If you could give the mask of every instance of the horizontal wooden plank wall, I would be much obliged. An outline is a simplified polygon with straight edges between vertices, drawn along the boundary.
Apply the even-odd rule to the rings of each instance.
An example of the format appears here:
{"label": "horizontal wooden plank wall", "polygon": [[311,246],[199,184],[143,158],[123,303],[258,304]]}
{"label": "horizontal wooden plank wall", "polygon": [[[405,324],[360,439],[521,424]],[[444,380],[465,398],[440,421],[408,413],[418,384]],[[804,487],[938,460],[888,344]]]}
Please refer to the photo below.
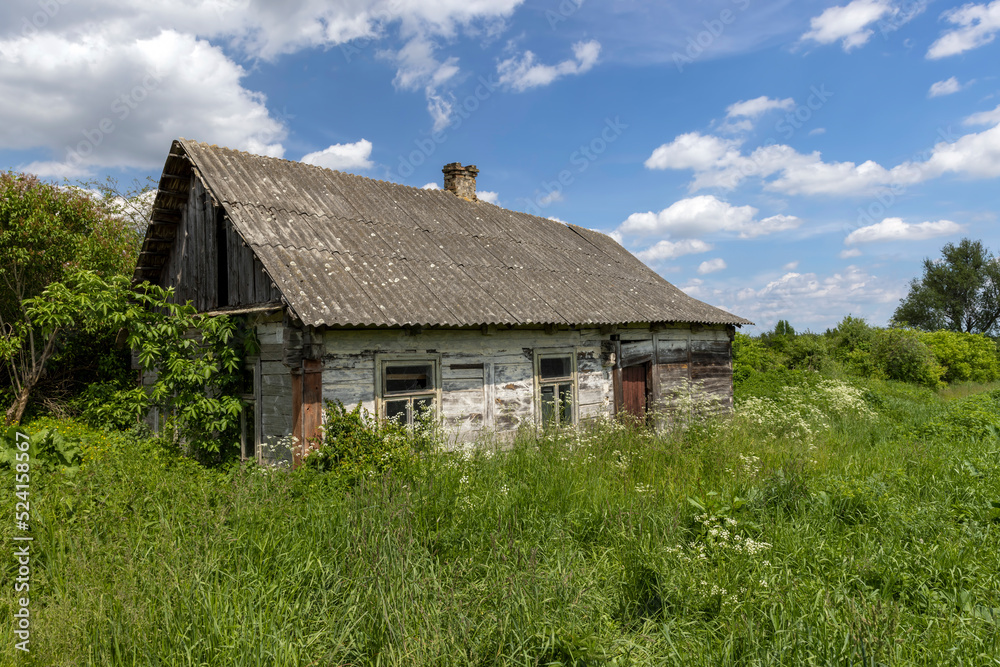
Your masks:
{"label": "horizontal wooden plank wall", "polygon": [[658,409],[669,412],[681,405],[689,406],[694,403],[700,408],[714,411],[731,410],[733,401],[731,354],[731,342],[724,326],[687,329],[668,329],[654,333],[659,396]]}
{"label": "horizontal wooden plank wall", "polygon": [[[385,354],[412,354],[432,356],[440,360],[442,418],[451,437],[458,441],[472,441],[485,430],[502,432],[536,424],[534,357],[537,351],[551,352],[564,349],[576,356],[578,417],[582,420],[613,414],[612,369],[608,363],[609,335],[596,328],[547,333],[539,329],[501,330],[486,336],[479,330],[449,330],[427,329],[413,335],[402,329],[330,330],[321,333],[323,354],[322,391],[324,400],[341,400],[349,409],[359,404],[374,415],[376,404],[376,357]],[[719,409],[732,409],[730,342],[725,327],[692,330],[678,327],[654,332],[647,329],[628,329],[621,335],[621,366],[650,363],[651,386],[659,409],[671,410],[708,396]],[[291,371],[281,353],[291,339],[301,340],[301,333],[274,322],[257,326],[261,347],[262,435],[280,437],[292,432]]]}
{"label": "horizontal wooden plank wall", "polygon": [[377,354],[427,354],[439,357],[442,388],[442,417],[451,436],[461,441],[471,441],[484,430],[508,431],[535,423],[534,384],[534,350],[563,350],[576,355],[578,409],[581,420],[611,413],[611,370],[601,365],[601,332],[597,328],[546,333],[540,329],[501,330],[486,336],[479,330],[425,330],[413,336],[402,330],[331,330],[324,333],[324,399],[339,399],[349,406],[360,404],[372,413],[375,409]]}

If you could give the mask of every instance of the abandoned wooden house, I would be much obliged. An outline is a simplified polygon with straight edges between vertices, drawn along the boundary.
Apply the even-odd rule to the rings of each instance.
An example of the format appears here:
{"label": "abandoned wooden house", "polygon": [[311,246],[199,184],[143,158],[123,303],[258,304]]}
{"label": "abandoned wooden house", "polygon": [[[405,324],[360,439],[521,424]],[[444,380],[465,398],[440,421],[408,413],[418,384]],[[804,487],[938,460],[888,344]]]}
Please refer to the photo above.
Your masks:
{"label": "abandoned wooden house", "polygon": [[134,279],[174,287],[178,301],[191,301],[199,310],[236,315],[259,340],[259,355],[246,360],[250,381],[244,432],[244,456],[258,456],[261,442],[294,434],[302,444],[320,427],[324,400],[341,400],[347,407],[360,403],[375,416],[412,421],[419,408],[433,409],[453,441],[471,441],[484,432],[509,432],[524,426],[576,423],[600,416],[627,413],[642,416],[694,383],[726,409],[732,405],[731,343],[736,327],[750,322],[685,295],[606,235],[580,227],[501,208],[476,198],[476,168],[455,163],[444,167],[444,189],[426,190],[181,139],[173,143],[165,164]]}

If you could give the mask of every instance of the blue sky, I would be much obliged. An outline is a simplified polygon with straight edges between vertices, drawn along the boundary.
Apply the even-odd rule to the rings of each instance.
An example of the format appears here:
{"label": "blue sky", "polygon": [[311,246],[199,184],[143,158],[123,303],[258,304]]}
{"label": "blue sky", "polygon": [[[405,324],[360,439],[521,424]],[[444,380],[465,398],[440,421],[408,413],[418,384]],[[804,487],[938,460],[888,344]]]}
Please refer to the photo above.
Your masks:
{"label": "blue sky", "polygon": [[54,180],[158,175],[172,139],[180,136],[423,187],[442,183],[441,166],[452,161],[479,166],[479,193],[502,206],[564,220],[611,234],[666,278],[695,297],[754,320],[762,331],[782,317],[799,329],[825,330],[849,313],[885,325],[925,257],[937,255],[942,245],[969,236],[997,251],[1000,171],[1000,0],[967,3],[921,0],[651,2],[579,0],[339,0],[185,0],[157,5],[137,0],[20,0],[0,6],[0,168],[29,171]]}

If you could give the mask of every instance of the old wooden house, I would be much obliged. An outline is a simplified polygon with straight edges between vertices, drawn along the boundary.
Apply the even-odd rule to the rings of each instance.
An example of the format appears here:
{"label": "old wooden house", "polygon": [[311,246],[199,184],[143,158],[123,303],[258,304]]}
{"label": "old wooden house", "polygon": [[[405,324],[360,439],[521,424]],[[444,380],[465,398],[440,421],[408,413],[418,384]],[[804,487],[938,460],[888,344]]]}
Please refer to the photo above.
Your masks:
{"label": "old wooden house", "polygon": [[249,377],[244,454],[256,457],[263,441],[293,434],[301,444],[317,432],[325,399],[361,404],[375,416],[411,421],[420,408],[432,409],[455,441],[471,441],[484,432],[506,432],[547,423],[572,424],[600,416],[627,413],[642,415],[694,386],[726,409],[732,402],[731,342],[736,327],[750,322],[685,295],[603,233],[494,206],[476,198],[476,167],[445,165],[443,190],[426,190],[181,139],[173,143],[163,169],[151,219],[133,278],[175,287],[177,300],[192,302],[199,310],[237,315],[259,341],[260,354],[247,360]]}

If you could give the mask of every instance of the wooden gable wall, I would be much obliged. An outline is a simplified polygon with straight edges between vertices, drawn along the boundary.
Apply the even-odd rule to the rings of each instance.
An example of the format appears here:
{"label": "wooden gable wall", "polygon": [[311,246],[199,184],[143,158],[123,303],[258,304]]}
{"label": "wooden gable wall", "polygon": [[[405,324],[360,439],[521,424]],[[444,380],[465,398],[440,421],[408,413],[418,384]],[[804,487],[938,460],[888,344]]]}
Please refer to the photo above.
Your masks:
{"label": "wooden gable wall", "polygon": [[190,301],[200,311],[277,302],[282,297],[250,247],[242,239],[223,209],[205,187],[197,173],[192,173],[187,202],[172,245],[169,256],[163,267],[160,279],[161,286],[175,288],[175,301],[182,302]]}

